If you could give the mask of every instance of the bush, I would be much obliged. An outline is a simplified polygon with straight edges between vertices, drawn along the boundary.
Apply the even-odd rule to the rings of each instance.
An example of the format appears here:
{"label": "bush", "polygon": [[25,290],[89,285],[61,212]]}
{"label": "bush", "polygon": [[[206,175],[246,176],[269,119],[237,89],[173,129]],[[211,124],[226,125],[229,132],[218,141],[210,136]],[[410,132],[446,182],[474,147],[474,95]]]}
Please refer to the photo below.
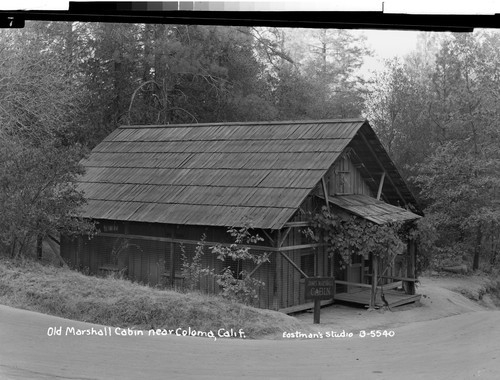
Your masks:
{"label": "bush", "polygon": [[206,235],[203,233],[201,240],[197,244],[195,251],[195,254],[192,260],[190,261],[186,254],[185,248],[183,244],[181,244],[181,251],[182,267],[181,272],[184,279],[184,286],[188,291],[200,290],[200,282],[202,277],[210,276],[214,276],[214,270],[207,268],[202,265],[202,258],[205,254],[204,248],[205,248]]}
{"label": "bush", "polygon": [[[251,306],[258,298],[259,289],[265,286],[264,282],[253,278],[245,271],[233,271],[230,267],[226,267],[220,274],[215,275],[217,283],[222,287],[221,296],[232,301],[240,302]],[[217,255],[218,259],[224,261],[227,259],[238,261],[243,260],[250,260],[256,265],[269,261],[268,254],[259,254],[251,253],[248,244],[255,244],[264,239],[259,236],[250,234],[250,230],[251,226],[248,224],[241,228],[230,228],[228,231],[235,240],[235,243],[228,246],[224,246],[220,244],[210,248],[212,253]]]}

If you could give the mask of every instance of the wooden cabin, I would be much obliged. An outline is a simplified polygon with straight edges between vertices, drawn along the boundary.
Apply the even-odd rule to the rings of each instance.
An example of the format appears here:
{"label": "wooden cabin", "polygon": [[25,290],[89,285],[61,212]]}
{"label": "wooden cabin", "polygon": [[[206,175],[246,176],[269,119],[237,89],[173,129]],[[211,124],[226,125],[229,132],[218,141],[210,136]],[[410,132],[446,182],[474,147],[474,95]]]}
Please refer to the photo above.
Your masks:
{"label": "wooden cabin", "polygon": [[[232,243],[226,228],[250,222],[254,229],[264,240],[251,247],[253,251],[270,253],[270,261],[257,267],[252,263],[225,263],[208,254],[204,256],[204,264],[218,271],[228,265],[238,265],[266,284],[259,293],[258,307],[291,312],[310,307],[310,301],[305,299],[305,278],[313,276],[335,276],[337,286],[335,298],[364,303],[367,298],[359,298],[370,286],[373,264],[357,258],[347,269],[340,269],[334,257],[329,257],[326,245],[309,241],[302,230],[309,225],[310,215],[326,205],[335,211],[351,213],[380,224],[396,220],[412,221],[420,217],[421,212],[415,199],[366,119],[348,120],[226,123],[144,126],[123,126],[117,129],[96,147],[84,162],[86,173],[78,183],[88,201],[83,215],[98,222],[99,234],[93,238],[62,238],[61,255],[71,265],[99,275],[120,270],[131,280],[154,285],[182,287],[182,251],[192,258],[197,243],[205,234],[207,247],[218,243]],[[415,245],[408,241],[408,251],[404,258],[404,273],[386,270],[387,288],[395,288],[402,281],[410,285],[415,279]],[[204,292],[218,293],[218,285],[212,279],[205,279],[201,286]],[[413,286],[407,286],[407,293],[414,293]],[[407,300],[414,296],[399,294]]]}

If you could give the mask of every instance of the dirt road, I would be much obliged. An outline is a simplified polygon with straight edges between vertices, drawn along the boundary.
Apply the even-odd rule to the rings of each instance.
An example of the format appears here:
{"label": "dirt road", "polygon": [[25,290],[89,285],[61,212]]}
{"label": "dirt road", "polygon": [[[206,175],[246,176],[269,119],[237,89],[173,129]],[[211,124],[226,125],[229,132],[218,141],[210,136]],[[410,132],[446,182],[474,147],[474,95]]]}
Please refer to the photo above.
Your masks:
{"label": "dirt road", "polygon": [[[431,321],[417,322],[395,328],[393,337],[361,337],[357,334],[350,338],[331,338],[324,329],[319,337],[309,339],[253,340],[238,338],[231,339],[176,336],[174,331],[168,336],[121,336],[126,330],[105,329],[101,326],[72,321],[36,313],[0,306],[0,379],[234,379],[238,378],[259,379],[494,379],[500,378],[500,311],[477,311]],[[111,332],[109,336],[89,335],[74,335],[79,331],[89,331],[93,334]],[[57,332],[60,326],[62,335],[48,335]]]}

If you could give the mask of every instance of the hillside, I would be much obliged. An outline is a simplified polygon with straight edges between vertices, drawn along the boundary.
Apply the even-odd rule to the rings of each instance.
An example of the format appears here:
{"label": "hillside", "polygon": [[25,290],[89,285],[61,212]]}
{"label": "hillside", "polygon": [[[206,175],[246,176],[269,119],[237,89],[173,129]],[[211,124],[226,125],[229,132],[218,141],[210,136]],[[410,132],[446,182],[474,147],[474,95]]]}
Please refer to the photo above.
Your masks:
{"label": "hillside", "polygon": [[74,320],[103,325],[146,330],[151,328],[160,329],[170,329],[180,327],[189,327],[196,330],[243,329],[249,338],[253,338],[282,331],[283,328],[298,328],[302,327],[299,321],[281,313],[254,308],[226,301],[221,298],[198,293],[183,293],[144,286],[124,280],[86,276],[78,272],[65,268],[59,268],[30,261],[25,262],[5,260],[0,260],[0,304]]}

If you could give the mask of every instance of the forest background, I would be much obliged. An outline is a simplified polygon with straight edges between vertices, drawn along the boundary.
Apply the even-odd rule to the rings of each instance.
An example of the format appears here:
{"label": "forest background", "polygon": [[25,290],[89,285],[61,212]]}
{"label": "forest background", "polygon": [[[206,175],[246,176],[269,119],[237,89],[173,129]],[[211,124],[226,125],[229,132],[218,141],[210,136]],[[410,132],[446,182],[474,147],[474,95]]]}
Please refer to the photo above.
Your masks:
{"label": "forest background", "polygon": [[424,209],[426,216],[420,223],[419,269],[434,268],[463,262],[475,269],[489,269],[499,265],[500,219],[500,35],[498,31],[480,30],[468,34],[420,33],[416,49],[403,58],[386,61],[382,70],[367,75],[362,63],[371,53],[362,34],[343,30],[317,30],[213,26],[33,22],[21,30],[0,30],[0,249],[13,257],[32,253],[33,242],[58,233],[89,232],[92,228],[78,216],[78,209],[86,201],[75,185],[75,180],[82,171],[79,160],[119,125],[350,118],[364,117],[368,119]]}

